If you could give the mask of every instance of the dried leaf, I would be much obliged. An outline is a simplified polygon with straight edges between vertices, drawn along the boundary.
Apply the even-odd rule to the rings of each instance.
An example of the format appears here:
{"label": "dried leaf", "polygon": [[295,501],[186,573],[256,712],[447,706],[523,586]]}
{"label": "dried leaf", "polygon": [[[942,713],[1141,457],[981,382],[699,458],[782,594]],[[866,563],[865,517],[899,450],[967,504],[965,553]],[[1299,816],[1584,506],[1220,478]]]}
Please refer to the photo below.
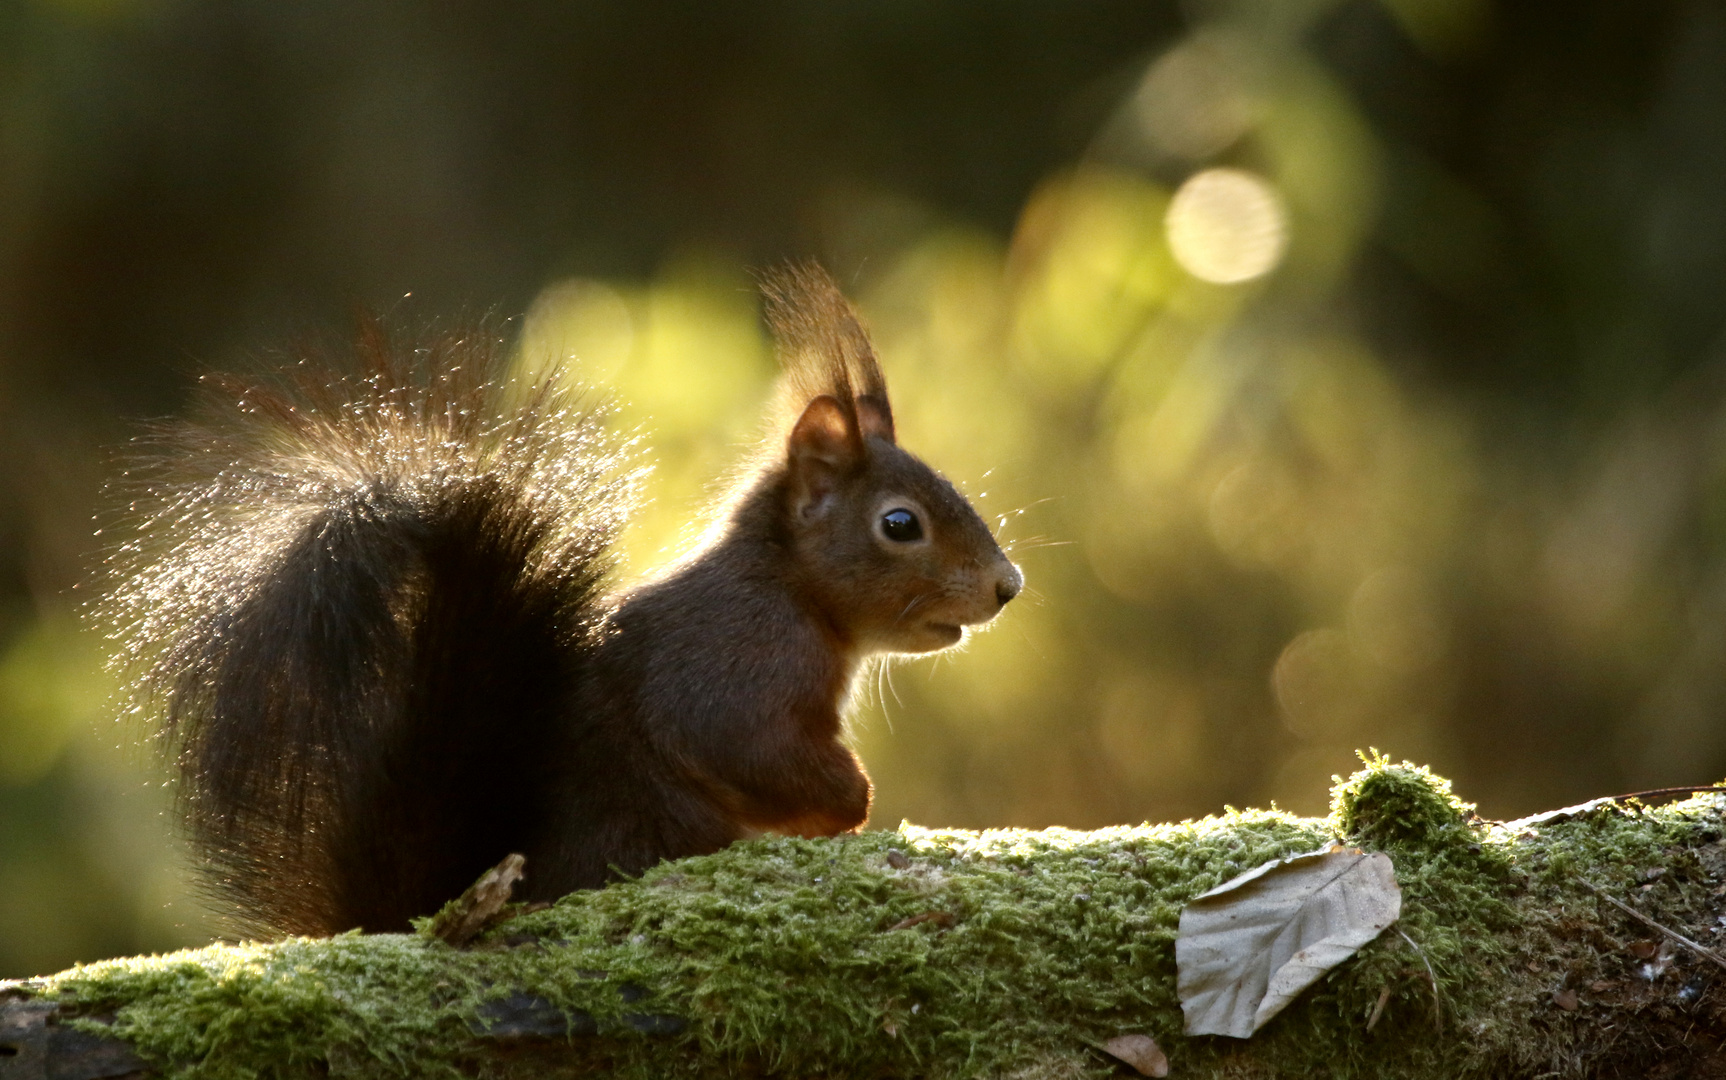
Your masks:
{"label": "dried leaf", "polygon": [[515,884],[523,878],[524,856],[511,853],[498,865],[487,872],[458,898],[448,904],[433,917],[426,932],[458,948],[465,945],[494,922],[509,900]]}
{"label": "dried leaf", "polygon": [[1128,1065],[1141,1075],[1160,1078],[1169,1076],[1169,1065],[1166,1056],[1154,1039],[1149,1036],[1140,1034],[1128,1034],[1110,1039],[1103,1048],[1107,1053]]}
{"label": "dried leaf", "polygon": [[1176,947],[1179,993],[1189,1035],[1221,1034],[1244,1038],[1259,1029],[1330,968],[1343,961],[1393,923],[1400,914],[1401,895],[1389,856],[1335,846],[1259,866],[1194,899],[1182,910]]}
{"label": "dried leaf", "polygon": [[1555,823],[1589,815],[1604,808],[1617,808],[1617,797],[1608,796],[1591,800],[1586,802],[1517,819],[1503,824],[1502,828],[1512,833],[1520,833],[1538,826]]}
{"label": "dried leaf", "polygon": [[1577,1011],[1580,1003],[1578,994],[1575,990],[1567,988],[1556,992],[1553,996],[1553,1002],[1561,1009],[1572,1012]]}

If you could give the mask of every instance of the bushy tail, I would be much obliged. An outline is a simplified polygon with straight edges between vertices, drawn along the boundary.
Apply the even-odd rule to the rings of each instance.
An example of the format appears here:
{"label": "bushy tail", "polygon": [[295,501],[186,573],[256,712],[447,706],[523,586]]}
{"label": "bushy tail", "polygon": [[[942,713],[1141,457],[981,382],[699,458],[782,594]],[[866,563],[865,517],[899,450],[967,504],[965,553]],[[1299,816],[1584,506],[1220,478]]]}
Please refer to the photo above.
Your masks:
{"label": "bushy tail", "polygon": [[[598,420],[548,383],[520,390],[505,383],[499,342],[477,335],[402,350],[373,328],[341,372],[302,364],[264,387],[212,379],[209,418],[156,431],[129,477],[137,529],[111,562],[118,575],[108,605],[140,709],[151,713],[178,751],[186,818],[218,890],[237,902],[246,928],[318,934],[350,929],[395,930],[436,908],[533,835],[561,733],[577,722],[573,697],[601,610],[610,549],[636,484]],[[510,409],[497,403],[512,391],[522,401]]]}

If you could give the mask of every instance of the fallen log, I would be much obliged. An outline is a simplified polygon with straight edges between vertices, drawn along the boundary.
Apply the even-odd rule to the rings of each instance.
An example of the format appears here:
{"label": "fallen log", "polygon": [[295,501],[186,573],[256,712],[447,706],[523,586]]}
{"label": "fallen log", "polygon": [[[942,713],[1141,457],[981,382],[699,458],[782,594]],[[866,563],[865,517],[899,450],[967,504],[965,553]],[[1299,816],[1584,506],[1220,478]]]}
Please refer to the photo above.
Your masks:
{"label": "fallen log", "polygon": [[[1336,788],[1329,819],[1250,810],[1176,824],[1105,829],[966,832],[912,828],[820,841],[769,838],[655,868],[639,879],[572,896],[545,910],[512,909],[464,948],[427,933],[221,945],[163,956],[108,961],[0,987],[0,1078],[576,1076],[1084,1077],[1122,1072],[1162,1054],[1172,1077],[1726,1077],[1726,970],[1719,952],[1726,899],[1726,793],[1704,793],[1663,807],[1610,799],[1509,824],[1483,821],[1426,770],[1377,758]],[[1184,1036],[1173,940],[1184,902],[1255,865],[1339,840],[1390,855],[1403,892],[1402,918],[1249,1039]]]}

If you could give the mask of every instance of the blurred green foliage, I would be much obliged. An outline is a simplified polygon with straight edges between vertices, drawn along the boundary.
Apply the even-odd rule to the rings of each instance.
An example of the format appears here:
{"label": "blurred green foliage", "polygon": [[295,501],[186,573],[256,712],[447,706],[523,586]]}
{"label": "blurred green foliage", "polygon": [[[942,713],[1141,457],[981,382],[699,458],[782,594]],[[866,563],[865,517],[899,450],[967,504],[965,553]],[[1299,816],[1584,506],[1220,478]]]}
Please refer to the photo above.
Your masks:
{"label": "blurred green foliage", "polygon": [[1489,815],[1509,816],[1613,790],[1712,780],[1726,765],[1726,158],[1726,14],[1703,2],[1421,0],[1167,3],[687,4],[260,4],[159,0],[13,0],[0,17],[0,603],[0,976],[202,939],[220,927],[189,896],[157,763],[137,732],[113,726],[98,641],[75,629],[74,604],[100,551],[87,526],[115,445],[141,416],[177,410],[192,374],[376,307],[406,321],[519,310],[518,361],[613,389],[656,466],[651,502],[624,541],[630,574],[646,572],[691,539],[712,488],[754,433],[773,371],[748,267],[814,253],[836,270],[868,317],[887,368],[903,440],[967,490],[1025,566],[1029,593],[961,653],[888,666],[865,690],[856,739],[878,785],[877,824],[1087,826],[1203,815],[1231,801],[1323,814],[1328,780],[1368,744],[1434,766]]}

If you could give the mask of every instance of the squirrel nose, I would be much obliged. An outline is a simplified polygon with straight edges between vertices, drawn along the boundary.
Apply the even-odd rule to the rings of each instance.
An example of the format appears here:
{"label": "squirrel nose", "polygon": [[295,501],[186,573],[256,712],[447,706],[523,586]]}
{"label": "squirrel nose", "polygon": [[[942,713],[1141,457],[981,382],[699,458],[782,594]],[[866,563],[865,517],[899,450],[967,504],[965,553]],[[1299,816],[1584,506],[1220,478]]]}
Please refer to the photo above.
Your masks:
{"label": "squirrel nose", "polygon": [[997,580],[995,590],[998,606],[1002,607],[1021,592],[1023,584],[1023,576],[1017,567],[1009,563],[1004,574]]}

